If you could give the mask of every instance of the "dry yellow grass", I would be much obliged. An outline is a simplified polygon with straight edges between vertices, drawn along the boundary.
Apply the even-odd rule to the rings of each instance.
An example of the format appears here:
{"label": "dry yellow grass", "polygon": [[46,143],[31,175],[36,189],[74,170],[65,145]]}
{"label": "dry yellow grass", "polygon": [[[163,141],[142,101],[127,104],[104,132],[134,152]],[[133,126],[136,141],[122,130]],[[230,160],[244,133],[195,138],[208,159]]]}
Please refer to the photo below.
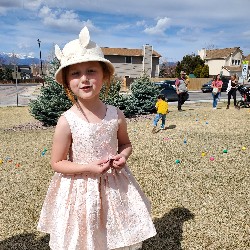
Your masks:
{"label": "dry yellow grass", "polygon": [[[143,244],[143,249],[185,250],[196,249],[220,249],[237,250],[250,249],[250,219],[249,215],[250,203],[249,191],[250,175],[249,165],[250,155],[249,129],[250,113],[248,109],[236,110],[232,108],[227,111],[222,103],[222,109],[212,110],[211,104],[192,104],[184,106],[185,111],[178,113],[176,107],[170,106],[170,112],[167,117],[167,129],[154,134],[151,133],[153,116],[148,116],[128,121],[128,127],[133,147],[133,153],[129,160],[130,167],[142,188],[152,202],[152,213],[158,233],[156,237],[148,240]],[[53,132],[53,128],[45,130],[5,130],[13,126],[35,121],[29,116],[27,108],[0,108],[0,134],[1,138],[0,157],[4,162],[0,167],[1,189],[0,212],[0,249],[49,249],[48,244],[49,237],[36,231],[36,226],[42,204],[50,179],[53,174],[49,165],[49,159]],[[45,147],[48,150],[44,156],[40,156]],[[209,160],[212,155],[215,161]],[[174,162],[180,160],[179,165]],[[222,152],[227,149],[227,153]],[[8,157],[10,161],[6,163]]]}

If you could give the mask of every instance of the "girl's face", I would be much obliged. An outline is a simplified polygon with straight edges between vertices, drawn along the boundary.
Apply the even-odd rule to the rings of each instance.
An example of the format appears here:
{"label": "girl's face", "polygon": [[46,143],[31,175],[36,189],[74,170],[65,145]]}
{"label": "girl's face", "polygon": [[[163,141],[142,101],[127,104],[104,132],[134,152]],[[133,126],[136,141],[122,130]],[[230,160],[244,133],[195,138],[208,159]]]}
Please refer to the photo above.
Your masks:
{"label": "girl's face", "polygon": [[216,80],[220,80],[220,75],[217,75],[216,78]]}
{"label": "girl's face", "polygon": [[76,64],[69,66],[66,75],[69,86],[72,91],[78,98],[85,99],[99,98],[99,94],[103,84],[104,78],[103,70],[99,62],[85,62]]}

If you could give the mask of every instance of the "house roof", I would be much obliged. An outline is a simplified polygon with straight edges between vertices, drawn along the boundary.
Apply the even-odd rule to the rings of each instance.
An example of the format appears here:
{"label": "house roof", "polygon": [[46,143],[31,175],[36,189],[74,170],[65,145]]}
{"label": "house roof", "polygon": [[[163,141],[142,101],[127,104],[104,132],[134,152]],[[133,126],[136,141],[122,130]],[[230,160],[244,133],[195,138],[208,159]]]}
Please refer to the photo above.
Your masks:
{"label": "house roof", "polygon": [[230,54],[234,53],[235,51],[239,50],[240,47],[236,47],[232,48],[217,49],[211,50],[206,50],[206,59],[217,59],[222,58],[224,59],[230,56]]}
{"label": "house roof", "polygon": [[[141,49],[137,49],[119,48],[114,48],[102,47],[103,54],[107,56],[107,55],[111,55],[128,56],[143,56],[143,50]],[[153,57],[161,57],[161,55],[155,51],[153,49]]]}
{"label": "house roof", "polygon": [[241,65],[236,67],[234,66],[224,66],[223,68],[230,72],[231,71],[237,72],[242,70],[242,66]]}
{"label": "house roof", "polygon": [[250,63],[250,54],[244,58],[244,60],[249,61]]}

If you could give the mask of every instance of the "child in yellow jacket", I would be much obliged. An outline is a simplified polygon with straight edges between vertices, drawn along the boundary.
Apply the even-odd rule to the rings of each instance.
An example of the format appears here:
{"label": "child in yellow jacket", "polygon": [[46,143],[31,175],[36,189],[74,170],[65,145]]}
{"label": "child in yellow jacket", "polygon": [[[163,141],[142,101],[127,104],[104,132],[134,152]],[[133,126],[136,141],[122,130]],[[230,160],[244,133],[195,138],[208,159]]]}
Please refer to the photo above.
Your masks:
{"label": "child in yellow jacket", "polygon": [[154,127],[152,132],[154,133],[156,130],[157,124],[160,119],[161,121],[161,130],[165,129],[166,114],[168,113],[168,103],[165,99],[165,96],[163,95],[159,95],[157,99],[158,99],[155,106],[157,111],[157,113],[154,119],[153,124]]}

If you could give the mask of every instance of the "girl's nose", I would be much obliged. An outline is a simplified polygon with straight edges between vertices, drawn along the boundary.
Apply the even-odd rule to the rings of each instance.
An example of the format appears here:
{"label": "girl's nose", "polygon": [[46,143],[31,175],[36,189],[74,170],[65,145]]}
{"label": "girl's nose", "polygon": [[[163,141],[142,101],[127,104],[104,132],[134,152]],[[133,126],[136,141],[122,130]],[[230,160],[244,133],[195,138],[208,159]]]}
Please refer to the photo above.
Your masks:
{"label": "girl's nose", "polygon": [[81,82],[84,83],[89,82],[89,78],[88,80],[87,75],[83,74],[81,77]]}

